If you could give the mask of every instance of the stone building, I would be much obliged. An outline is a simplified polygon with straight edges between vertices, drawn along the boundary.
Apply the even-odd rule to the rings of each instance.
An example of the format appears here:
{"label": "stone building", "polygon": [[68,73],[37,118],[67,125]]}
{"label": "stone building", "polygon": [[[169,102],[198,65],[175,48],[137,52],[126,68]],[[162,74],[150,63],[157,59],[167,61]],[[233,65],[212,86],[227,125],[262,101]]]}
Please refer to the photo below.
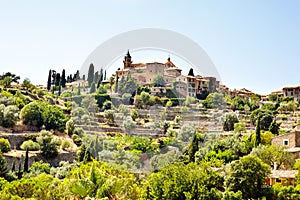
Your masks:
{"label": "stone building", "polygon": [[[219,86],[219,82],[213,77],[207,77],[186,75],[182,75],[182,70],[175,65],[171,60],[169,56],[166,63],[155,62],[149,63],[133,63],[131,55],[128,51],[124,58],[123,65],[124,63],[123,69],[119,68],[116,72],[116,77],[120,78],[129,74],[141,85],[148,86],[152,83],[154,78],[157,74],[161,74],[164,78],[166,82],[165,87],[172,87],[173,83],[179,96],[180,97],[187,97],[185,96],[197,97],[197,95],[209,90],[210,86],[215,90]],[[163,90],[160,88],[153,89],[153,94],[157,93],[157,92]]]}
{"label": "stone building", "polygon": [[299,132],[296,128],[293,132],[288,133],[276,136],[272,138],[272,145],[282,146],[286,147],[286,151],[287,151],[293,154],[295,158],[299,158],[300,156],[300,130]]}
{"label": "stone building", "polygon": [[282,90],[284,98],[285,97],[293,97],[294,99],[294,101],[298,101],[300,98],[300,86],[295,86],[297,87],[284,87]]}

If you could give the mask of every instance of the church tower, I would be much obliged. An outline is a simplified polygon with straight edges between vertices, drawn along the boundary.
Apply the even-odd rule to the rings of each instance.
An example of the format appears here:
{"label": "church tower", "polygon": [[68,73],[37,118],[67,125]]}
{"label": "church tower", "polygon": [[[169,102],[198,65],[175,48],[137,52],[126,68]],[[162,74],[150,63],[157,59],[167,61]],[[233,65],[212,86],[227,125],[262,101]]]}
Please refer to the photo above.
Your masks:
{"label": "church tower", "polygon": [[129,52],[129,49],[127,53],[127,54],[124,58],[124,62],[123,60],[124,65],[124,69],[127,68],[131,68],[132,60],[131,61],[131,56]]}

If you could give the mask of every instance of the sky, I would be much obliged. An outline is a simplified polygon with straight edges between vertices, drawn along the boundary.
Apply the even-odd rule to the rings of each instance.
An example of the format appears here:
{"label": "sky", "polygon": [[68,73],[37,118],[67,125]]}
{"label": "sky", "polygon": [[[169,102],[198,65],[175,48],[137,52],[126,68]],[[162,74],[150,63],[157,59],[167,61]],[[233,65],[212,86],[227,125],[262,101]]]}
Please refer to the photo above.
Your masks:
{"label": "sky", "polygon": [[[19,75],[23,78],[29,78],[34,84],[46,84],[49,69],[54,69],[58,72],[65,68],[67,73],[73,73],[82,66],[85,60],[94,49],[110,38],[124,32],[144,28],[158,28],[171,30],[187,36],[201,46],[206,52],[214,63],[220,75],[222,83],[232,89],[246,88],[256,93],[267,94],[273,91],[280,90],[285,86],[300,85],[300,1],[292,0],[243,0],[213,0],[209,1],[201,0],[190,1],[174,0],[132,0],[88,1],[70,0],[60,1],[56,0],[48,1],[31,0],[23,1],[19,0],[5,1],[0,0],[0,73],[9,71]],[[144,62],[136,58],[136,62]],[[161,63],[166,60],[156,60]]]}

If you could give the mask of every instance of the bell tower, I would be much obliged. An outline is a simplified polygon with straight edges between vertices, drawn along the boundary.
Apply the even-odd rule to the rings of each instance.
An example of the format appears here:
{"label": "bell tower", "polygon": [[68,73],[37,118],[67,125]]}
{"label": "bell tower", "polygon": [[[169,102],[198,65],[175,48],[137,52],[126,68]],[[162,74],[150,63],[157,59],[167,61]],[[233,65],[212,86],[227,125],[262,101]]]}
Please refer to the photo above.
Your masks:
{"label": "bell tower", "polygon": [[123,60],[124,65],[124,69],[127,68],[131,68],[132,60],[131,61],[131,56],[129,52],[129,49],[125,57],[124,58],[124,62]]}

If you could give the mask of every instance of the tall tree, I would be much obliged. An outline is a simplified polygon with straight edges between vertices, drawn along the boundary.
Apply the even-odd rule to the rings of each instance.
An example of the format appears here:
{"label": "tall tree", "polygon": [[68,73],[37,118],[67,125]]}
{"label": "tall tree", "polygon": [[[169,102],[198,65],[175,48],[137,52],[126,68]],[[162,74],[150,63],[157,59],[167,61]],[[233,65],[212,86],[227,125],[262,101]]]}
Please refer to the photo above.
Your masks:
{"label": "tall tree", "polygon": [[106,71],[105,69],[104,76],[104,80],[108,79],[106,77]]}
{"label": "tall tree", "polygon": [[113,92],[118,93],[118,90],[119,78],[120,77],[116,76],[115,88],[114,89],[115,91]]}
{"label": "tall tree", "polygon": [[61,79],[60,81],[61,78],[60,73],[57,73],[56,76],[55,82],[55,86],[59,86],[60,84]]}
{"label": "tall tree", "polygon": [[65,69],[63,69],[61,79],[61,87],[64,88],[66,87],[66,80],[65,73]]}
{"label": "tall tree", "polygon": [[29,152],[28,148],[27,147],[24,161],[24,168],[23,166],[24,172],[28,172],[28,167],[29,169],[28,165],[29,155],[28,156]]}
{"label": "tall tree", "polygon": [[92,81],[90,89],[90,93],[94,93],[96,90],[94,81],[93,83]]}
{"label": "tall tree", "polygon": [[50,91],[51,87],[52,71],[51,68],[49,71],[47,85],[47,90]]}
{"label": "tall tree", "polygon": [[94,79],[94,65],[91,63],[89,67],[88,74],[88,79],[87,80],[90,87]]}
{"label": "tall tree", "polygon": [[260,124],[260,119],[262,118],[258,117],[256,124],[256,131],[255,129],[256,134],[255,145],[256,147],[260,145],[259,144],[261,143],[261,135],[260,131],[261,133]]}

